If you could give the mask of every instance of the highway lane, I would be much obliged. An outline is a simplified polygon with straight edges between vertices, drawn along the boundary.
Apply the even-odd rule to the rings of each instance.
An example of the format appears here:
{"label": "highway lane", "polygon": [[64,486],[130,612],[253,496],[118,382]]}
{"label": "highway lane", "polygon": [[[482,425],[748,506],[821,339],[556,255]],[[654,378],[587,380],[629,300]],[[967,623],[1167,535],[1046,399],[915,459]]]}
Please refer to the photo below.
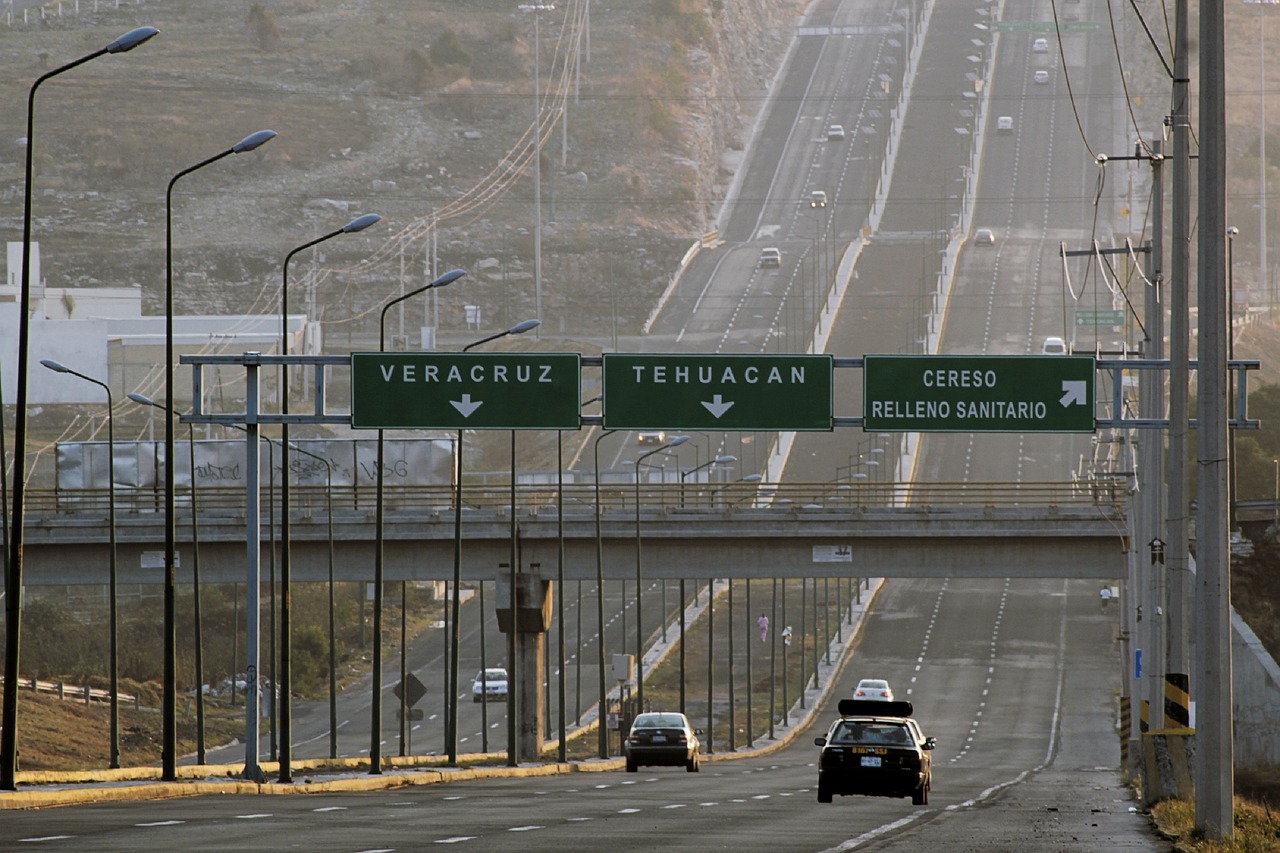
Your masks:
{"label": "highway lane", "polygon": [[1055,733],[1065,710],[1105,706],[1110,686],[1095,667],[1066,667],[1067,649],[1079,649],[1083,660],[1103,661],[1115,641],[1110,621],[1099,612],[1089,584],[1048,581],[1018,592],[1005,581],[951,580],[940,585],[905,580],[891,585],[874,614],[853,661],[832,684],[832,697],[847,696],[858,677],[884,676],[915,702],[925,730],[938,738],[934,787],[928,807],[914,807],[906,800],[853,797],[817,804],[813,738],[833,716],[829,703],[818,715],[819,725],[776,753],[706,762],[698,775],[670,768],[643,768],[641,773],[599,772],[548,778],[487,780],[374,793],[257,797],[224,796],[172,801],[125,803],[8,814],[0,827],[0,847],[116,851],[146,849],[232,850],[258,847],[268,838],[280,846],[330,850],[415,850],[439,842],[474,850],[560,850],[567,848],[777,851],[853,849],[915,833],[916,843],[946,844],[934,825],[941,816],[976,808],[1001,787],[1042,766],[1055,749]]}
{"label": "highway lane", "polygon": [[[470,597],[461,608],[459,703],[459,752],[506,751],[507,739],[507,702],[473,703],[471,695],[472,677],[481,669],[480,632],[484,630],[487,666],[507,667],[507,638],[497,630],[492,585],[487,586],[482,614],[478,597]],[[570,734],[577,729],[579,705],[586,723],[599,695],[598,631],[595,583],[583,583],[580,609],[576,583],[568,583],[564,602],[566,647],[566,728]],[[444,734],[445,698],[442,692],[449,657],[442,624],[409,641],[408,670],[428,688],[418,707],[424,719],[406,723],[405,754],[436,755],[447,753]],[[370,680],[368,676],[338,694],[338,753],[340,757],[368,756],[370,748]],[[292,722],[293,759],[329,757],[329,700],[294,701]],[[634,584],[609,583],[605,591],[605,655],[635,652]],[[398,629],[392,625],[385,650],[383,680],[382,756],[400,755],[399,701],[392,692],[400,680]],[[667,612],[668,638],[675,640],[679,584],[666,583],[665,606],[662,582],[646,582],[643,604],[647,637],[660,635],[660,614]],[[554,622],[546,640],[551,644],[547,676],[550,692],[549,739],[557,738],[560,730],[558,653],[555,644],[558,632]],[[206,752],[208,764],[244,762],[243,744],[215,745]],[[261,720],[260,754],[263,761],[272,760],[268,719]],[[698,593],[705,604],[705,582],[685,584],[690,601]],[[581,659],[576,648],[580,627],[582,639]],[[195,763],[192,754],[183,763]]]}

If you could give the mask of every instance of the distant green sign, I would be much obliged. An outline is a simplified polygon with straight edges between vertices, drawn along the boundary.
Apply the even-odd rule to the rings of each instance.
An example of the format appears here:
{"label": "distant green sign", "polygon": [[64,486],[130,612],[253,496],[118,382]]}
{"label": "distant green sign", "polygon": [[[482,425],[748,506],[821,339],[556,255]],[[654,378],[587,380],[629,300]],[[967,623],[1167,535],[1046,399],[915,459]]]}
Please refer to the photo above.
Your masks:
{"label": "distant green sign", "polygon": [[604,354],[603,359],[604,423],[606,429],[660,430],[671,429],[739,431],[817,431],[833,429],[833,359],[830,355]]}
{"label": "distant green sign", "polygon": [[1077,309],[1075,316],[1075,326],[1080,327],[1116,327],[1123,326],[1125,322],[1124,310],[1119,309],[1097,310]]}
{"label": "distant green sign", "polygon": [[864,364],[864,429],[868,431],[973,432],[1093,432],[1095,428],[1095,365],[1093,356],[891,356],[867,355]]}
{"label": "distant green sign", "polygon": [[370,352],[351,354],[351,399],[352,427],[359,429],[578,429],[580,425],[580,358],[579,354],[513,353],[398,353]]}

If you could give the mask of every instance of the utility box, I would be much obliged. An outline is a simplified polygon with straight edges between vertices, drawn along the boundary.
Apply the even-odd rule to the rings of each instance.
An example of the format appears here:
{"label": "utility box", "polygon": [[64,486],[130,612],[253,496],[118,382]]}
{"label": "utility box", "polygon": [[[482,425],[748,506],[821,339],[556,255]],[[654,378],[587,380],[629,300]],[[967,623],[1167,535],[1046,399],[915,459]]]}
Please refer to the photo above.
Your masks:
{"label": "utility box", "polygon": [[[519,633],[546,633],[552,624],[552,603],[551,582],[533,574],[523,573],[516,576],[517,598],[517,628]],[[507,573],[501,573],[496,580],[497,601],[496,614],[500,632],[509,633],[511,629],[510,578]]]}
{"label": "utility box", "polygon": [[634,677],[634,655],[626,654],[612,654],[611,670],[613,679],[620,682],[629,681]]}

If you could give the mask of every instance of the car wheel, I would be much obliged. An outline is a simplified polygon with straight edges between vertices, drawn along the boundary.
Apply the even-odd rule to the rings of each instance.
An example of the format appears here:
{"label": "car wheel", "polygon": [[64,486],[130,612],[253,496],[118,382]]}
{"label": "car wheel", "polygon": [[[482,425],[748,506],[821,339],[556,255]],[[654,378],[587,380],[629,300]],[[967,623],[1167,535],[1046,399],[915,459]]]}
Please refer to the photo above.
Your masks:
{"label": "car wheel", "polygon": [[481,696],[477,695],[473,695],[473,703],[479,703],[482,701]]}
{"label": "car wheel", "polygon": [[817,796],[817,801],[820,803],[830,803],[834,800],[831,791],[826,786],[819,782]]}
{"label": "car wheel", "polygon": [[928,782],[926,781],[912,793],[912,801],[913,805],[928,805],[928,796],[930,787]]}
{"label": "car wheel", "polygon": [[698,754],[696,752],[687,763],[687,772],[699,772],[700,768],[700,762]]}
{"label": "car wheel", "polygon": [[637,772],[638,767],[636,763],[630,759],[627,759],[626,764],[626,772],[631,773]]}

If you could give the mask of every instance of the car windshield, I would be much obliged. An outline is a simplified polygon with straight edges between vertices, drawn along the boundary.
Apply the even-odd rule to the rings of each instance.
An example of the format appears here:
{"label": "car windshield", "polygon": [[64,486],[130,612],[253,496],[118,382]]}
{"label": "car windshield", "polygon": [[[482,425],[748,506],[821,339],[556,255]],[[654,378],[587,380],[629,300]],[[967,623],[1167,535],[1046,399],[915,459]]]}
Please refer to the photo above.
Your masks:
{"label": "car windshield", "polygon": [[912,739],[905,726],[899,724],[844,721],[836,729],[829,741],[833,745],[909,745]]}
{"label": "car windshield", "polygon": [[507,677],[505,669],[487,669],[477,675],[475,680],[498,680],[505,681]]}
{"label": "car windshield", "polygon": [[647,714],[638,716],[634,724],[635,728],[684,728],[684,721],[681,716],[674,714]]}
{"label": "car windshield", "polygon": [[888,688],[887,682],[880,680],[864,680],[858,686],[863,689],[884,690]]}

